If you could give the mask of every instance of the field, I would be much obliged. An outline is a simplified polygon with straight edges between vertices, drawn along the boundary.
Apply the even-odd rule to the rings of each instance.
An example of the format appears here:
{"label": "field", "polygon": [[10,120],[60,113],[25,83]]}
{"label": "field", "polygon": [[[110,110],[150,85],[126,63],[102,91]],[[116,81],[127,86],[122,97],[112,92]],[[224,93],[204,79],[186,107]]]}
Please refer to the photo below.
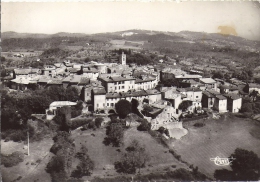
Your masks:
{"label": "field", "polygon": [[[182,159],[195,166],[198,166],[200,171],[208,176],[213,177],[214,172],[216,169],[220,169],[223,167],[216,166],[213,161],[210,161],[210,158],[221,157],[229,157],[233,153],[236,148],[241,148],[251,150],[260,156],[260,123],[256,121],[250,119],[240,118],[230,115],[231,116],[225,115],[218,120],[211,119],[203,121],[206,125],[203,127],[197,128],[192,125],[198,121],[187,122],[184,126],[188,129],[188,134],[180,140],[175,140],[172,144],[177,153],[181,155]],[[225,168],[229,169],[229,165]]]}
{"label": "field", "polygon": [[45,168],[50,159],[53,155],[53,154],[49,152],[50,148],[53,144],[53,141],[50,137],[49,139],[45,139],[39,142],[36,142],[30,143],[30,154],[28,157],[27,153],[27,149],[23,149],[24,146],[23,143],[19,143],[10,141],[11,142],[5,142],[1,139],[1,153],[6,154],[11,154],[12,152],[19,151],[25,153],[24,161],[15,166],[11,167],[5,167],[1,164],[1,170],[2,178],[3,182],[9,182],[13,181],[19,177],[19,176],[23,177],[18,181],[23,182],[25,182],[38,181],[51,181],[50,174],[46,173]]}
{"label": "field", "polygon": [[109,48],[112,49],[120,49],[118,48],[125,49],[142,49],[143,45],[144,45],[144,41],[133,41],[117,40],[112,40],[109,42],[113,45]]}
{"label": "field", "polygon": [[[83,177],[84,180],[88,180],[92,179],[96,176],[103,178],[114,177],[120,175],[114,169],[114,163],[120,159],[122,154],[121,154],[124,149],[132,140],[132,139],[136,139],[145,144],[146,149],[151,157],[151,161],[148,163],[149,167],[141,169],[141,173],[145,174],[149,173],[153,171],[163,171],[167,169],[171,168],[172,165],[176,165],[177,169],[179,167],[187,168],[186,165],[178,161],[169,153],[167,148],[164,147],[160,144],[147,133],[143,132],[140,132],[134,127],[125,131],[124,140],[124,146],[118,148],[110,146],[106,146],[102,143],[105,137],[105,129],[99,129],[95,131],[90,130],[84,131],[78,131],[80,130],[73,131],[72,135],[75,140],[77,150],[80,148],[81,144],[85,145],[88,149],[88,153],[90,157],[95,163],[95,168],[91,177]],[[121,152],[117,152],[119,148]],[[90,134],[96,135],[94,136]]]}

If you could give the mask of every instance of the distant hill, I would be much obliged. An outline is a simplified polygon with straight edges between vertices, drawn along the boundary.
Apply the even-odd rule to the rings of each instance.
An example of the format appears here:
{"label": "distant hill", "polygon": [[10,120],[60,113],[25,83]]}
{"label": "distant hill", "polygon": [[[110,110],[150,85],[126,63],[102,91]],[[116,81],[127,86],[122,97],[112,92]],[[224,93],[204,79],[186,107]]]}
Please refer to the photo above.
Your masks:
{"label": "distant hill", "polygon": [[2,39],[19,38],[43,38],[60,37],[83,37],[88,36],[88,34],[80,33],[71,33],[61,32],[53,34],[45,34],[29,33],[19,33],[11,31],[7,32],[5,32],[1,33],[1,35]]}

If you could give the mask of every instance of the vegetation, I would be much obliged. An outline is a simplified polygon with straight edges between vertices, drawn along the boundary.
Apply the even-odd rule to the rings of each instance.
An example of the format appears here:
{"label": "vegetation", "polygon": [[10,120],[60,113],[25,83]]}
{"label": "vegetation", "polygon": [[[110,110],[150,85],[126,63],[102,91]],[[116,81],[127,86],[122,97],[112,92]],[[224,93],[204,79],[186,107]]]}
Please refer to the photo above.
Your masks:
{"label": "vegetation", "polygon": [[75,170],[72,172],[71,177],[80,178],[84,176],[89,176],[91,175],[91,171],[93,171],[94,167],[94,162],[92,161],[87,153],[88,151],[86,147],[82,145],[80,150],[76,155],[76,159],[77,157],[80,161]]}
{"label": "vegetation", "polygon": [[137,121],[141,123],[140,124],[137,128],[137,130],[142,131],[150,131],[151,129],[151,123],[150,123],[145,119],[140,119]]}
{"label": "vegetation", "polygon": [[[197,171],[197,172],[193,170],[191,171],[188,170],[183,168],[180,168],[173,171],[168,171],[164,173],[159,172],[147,174],[145,175],[138,175],[134,177],[134,181],[140,181],[144,182],[155,181],[206,181],[210,180],[208,177],[201,173]],[[114,182],[114,181],[118,182],[122,181],[129,182],[133,181],[132,177],[122,176],[114,178],[103,178],[105,179],[99,178],[95,178],[91,181],[96,182]]]}
{"label": "vegetation", "polygon": [[24,154],[21,152],[16,151],[16,152],[11,153],[13,154],[7,155],[1,154],[1,164],[2,164],[6,167],[11,167],[15,166],[21,162],[23,162],[24,158]]}
{"label": "vegetation", "polygon": [[125,122],[124,124],[121,120],[116,120],[118,119],[111,121],[111,123],[107,126],[106,131],[107,136],[104,140],[104,144],[108,145],[111,144],[112,144],[113,147],[119,147],[123,142],[123,138],[125,126]]}
{"label": "vegetation", "polygon": [[75,152],[75,146],[72,139],[70,138],[70,134],[66,132],[62,131],[61,131],[57,133],[57,134],[53,139],[55,143],[54,144],[50,150],[51,152],[55,154],[55,156],[53,156],[49,162],[46,167],[46,172],[50,173],[53,182],[54,181],[65,181],[69,179],[70,174],[72,167],[72,163]]}
{"label": "vegetation", "polygon": [[[50,104],[54,101],[76,101],[79,99],[78,95],[78,91],[74,88],[69,88],[65,89],[60,87],[55,87],[55,86],[48,89],[38,89],[34,91],[31,90],[12,92],[9,93],[8,90],[1,90],[1,94],[2,98],[1,103],[1,127],[2,131],[1,136],[4,138],[10,135],[9,139],[17,141],[23,140],[26,138],[27,122],[31,117],[31,114],[45,114],[45,109],[49,107]],[[82,104],[77,104],[74,110],[76,111],[82,107]],[[61,117],[58,122],[62,122]],[[16,130],[16,132],[12,131]]]}
{"label": "vegetation", "polygon": [[149,154],[146,152],[145,147],[145,146],[140,144],[139,141],[135,140],[134,139],[126,149],[126,151],[123,155],[121,160],[116,162],[115,163],[115,168],[117,172],[122,173],[135,174],[137,169],[139,169],[139,174],[141,168],[145,167],[146,163],[150,160]]}
{"label": "vegetation", "polygon": [[255,181],[259,180],[260,176],[260,160],[256,154],[254,152],[243,149],[238,148],[233,152],[235,153],[231,154],[230,158],[234,160],[232,162],[230,165],[232,171],[225,169],[216,170],[214,174],[214,176],[217,180],[240,181]]}
{"label": "vegetation", "polygon": [[166,136],[170,137],[169,130],[167,128],[161,127],[157,130],[162,134],[165,134]]}
{"label": "vegetation", "polygon": [[117,112],[120,118],[125,118],[128,114],[132,112],[132,106],[130,102],[124,99],[123,99],[119,101],[115,104],[116,113]]}
{"label": "vegetation", "polygon": [[192,102],[188,100],[184,100],[184,102],[183,100],[181,104],[180,104],[178,109],[183,110],[181,111],[186,111],[191,105],[192,107]]}

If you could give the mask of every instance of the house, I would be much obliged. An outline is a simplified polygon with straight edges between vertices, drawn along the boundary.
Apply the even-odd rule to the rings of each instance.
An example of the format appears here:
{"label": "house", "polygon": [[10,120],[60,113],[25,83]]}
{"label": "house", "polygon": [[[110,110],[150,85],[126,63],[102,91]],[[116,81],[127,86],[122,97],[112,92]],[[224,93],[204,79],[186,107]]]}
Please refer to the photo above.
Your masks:
{"label": "house", "polygon": [[215,100],[215,95],[210,92],[206,90],[207,91],[203,91],[202,102],[202,107],[205,108],[213,108],[213,107]]}
{"label": "house", "polygon": [[216,95],[215,97],[215,101],[213,107],[214,110],[216,110],[220,113],[227,112],[227,98],[222,95]]}
{"label": "house", "polygon": [[224,94],[224,95],[227,99],[227,108],[230,112],[235,113],[239,112],[240,108],[241,110],[242,102],[242,98],[235,94]]}
{"label": "house", "polygon": [[65,106],[69,106],[69,107],[73,106],[77,104],[76,102],[64,101],[54,101],[56,102],[52,102],[49,107],[49,109],[46,109],[46,118],[47,120],[51,120],[55,117],[57,110],[57,109],[61,108]]}
{"label": "house", "polygon": [[174,69],[170,68],[166,68],[164,69],[160,72],[160,76],[161,76],[160,80],[164,81],[169,79],[173,79],[177,77],[178,76],[183,75],[181,74],[186,74],[186,72],[181,70],[182,69]]}
{"label": "house", "polygon": [[89,78],[93,80],[97,80],[100,71],[92,65],[82,65],[80,69],[80,70],[77,71],[77,73],[84,76],[85,77]]}
{"label": "house", "polygon": [[179,106],[182,101],[182,99],[181,95],[177,90],[176,92],[176,88],[172,87],[171,87],[167,89],[163,88],[161,89],[162,91],[161,90],[162,96],[162,98],[170,102],[175,109],[178,109]]}
{"label": "house", "polygon": [[202,98],[202,90],[198,88],[194,87],[195,88],[178,88],[177,91],[186,96],[186,98],[182,100],[189,100],[199,102],[201,102]]}
{"label": "house", "polygon": [[146,89],[144,90],[148,89],[152,89],[155,88],[158,83],[158,80],[156,78],[158,77],[151,75],[144,75],[140,76],[141,77],[135,79],[135,87],[134,85],[135,90],[139,90]]}
{"label": "house", "polygon": [[185,80],[179,81],[179,86],[180,88],[195,87],[199,87],[201,84],[198,82],[192,79],[188,80]]}
{"label": "house", "polygon": [[125,77],[120,76],[118,77],[100,77],[99,79],[104,87],[105,87],[106,92],[127,92],[128,90],[135,89],[135,78],[131,77],[129,77],[125,76]]}
{"label": "house", "polygon": [[178,119],[181,114],[182,113],[178,111],[180,110],[177,110],[170,106],[165,106],[161,111],[155,118],[151,120],[151,129],[153,130],[157,130],[161,127],[168,128],[166,129],[178,128],[182,128],[182,122],[178,122],[180,121]]}
{"label": "house", "polygon": [[14,69],[13,72],[13,76],[14,80],[16,78],[22,78],[20,77],[26,78],[30,77],[31,78],[41,74],[41,70],[36,68],[16,68],[18,69]]}
{"label": "house", "polygon": [[103,88],[96,88],[92,90],[91,95],[91,99],[93,106],[94,111],[101,109],[105,109],[106,99],[106,90]]}
{"label": "house", "polygon": [[56,67],[51,65],[47,65],[43,67],[45,68],[42,69],[42,73],[43,75],[52,77],[56,76],[57,72],[56,74]]}
{"label": "house", "polygon": [[203,83],[201,84],[205,85],[205,90],[207,90],[211,89],[216,90],[217,88],[217,84],[215,83],[217,83],[214,79],[210,78],[201,78],[199,79],[200,83]]}

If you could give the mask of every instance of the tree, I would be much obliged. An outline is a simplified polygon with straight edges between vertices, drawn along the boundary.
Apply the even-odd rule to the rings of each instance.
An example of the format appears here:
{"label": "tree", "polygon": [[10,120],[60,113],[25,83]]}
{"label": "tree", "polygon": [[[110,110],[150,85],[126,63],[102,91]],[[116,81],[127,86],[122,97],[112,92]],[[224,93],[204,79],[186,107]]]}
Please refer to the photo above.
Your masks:
{"label": "tree", "polygon": [[80,161],[81,162],[77,165],[76,170],[73,171],[71,176],[76,178],[80,178],[84,176],[90,176],[92,171],[93,171],[94,167],[94,162],[92,161],[87,153],[88,151],[86,147],[82,145],[80,150],[76,155],[76,159],[77,157]]}
{"label": "tree", "polygon": [[102,123],[104,120],[102,117],[99,117],[95,119],[95,126],[98,128],[100,128]]}
{"label": "tree", "polygon": [[249,95],[249,97],[252,97],[254,102],[255,100],[256,102],[256,99],[259,93],[257,92],[259,91],[253,90]]}
{"label": "tree", "polygon": [[151,123],[150,123],[145,119],[140,119],[139,122],[141,122],[139,126],[138,125],[137,130],[142,131],[150,131],[151,129]]}
{"label": "tree", "polygon": [[179,109],[183,111],[185,111],[192,105],[192,101],[186,100],[185,100],[179,105]]}
{"label": "tree", "polygon": [[123,155],[120,161],[117,161],[115,164],[115,168],[119,173],[123,172],[122,173],[134,174],[136,173],[136,169],[139,169],[139,173],[140,173],[140,169],[146,166],[146,164],[150,159],[150,157],[148,153],[147,153],[144,145],[140,144],[140,142],[136,140],[133,140],[127,148],[125,149],[126,151]]}
{"label": "tree", "polygon": [[230,158],[234,158],[234,160],[231,164],[231,167],[235,175],[236,180],[245,181],[249,180],[251,181],[258,180],[260,176],[260,160],[256,154],[254,152],[243,149],[237,148],[233,154],[231,154]]}
{"label": "tree", "polygon": [[110,143],[115,147],[119,147],[122,143],[124,131],[124,126],[122,125],[124,125],[120,120],[115,122],[110,123],[110,124],[107,128],[106,135],[107,133],[107,136],[104,141],[105,144],[109,145]]}
{"label": "tree", "polygon": [[117,113],[118,113],[120,118],[125,118],[128,114],[132,112],[132,106],[130,102],[124,99],[123,99],[119,101],[115,104],[115,107]]}
{"label": "tree", "polygon": [[231,154],[230,158],[234,159],[230,165],[232,171],[230,171],[226,169],[216,170],[214,174],[214,177],[218,180],[227,180],[232,181],[230,180],[239,181],[255,181],[259,180],[260,174],[260,160],[256,154],[254,152],[243,149],[237,148],[233,154]]}

